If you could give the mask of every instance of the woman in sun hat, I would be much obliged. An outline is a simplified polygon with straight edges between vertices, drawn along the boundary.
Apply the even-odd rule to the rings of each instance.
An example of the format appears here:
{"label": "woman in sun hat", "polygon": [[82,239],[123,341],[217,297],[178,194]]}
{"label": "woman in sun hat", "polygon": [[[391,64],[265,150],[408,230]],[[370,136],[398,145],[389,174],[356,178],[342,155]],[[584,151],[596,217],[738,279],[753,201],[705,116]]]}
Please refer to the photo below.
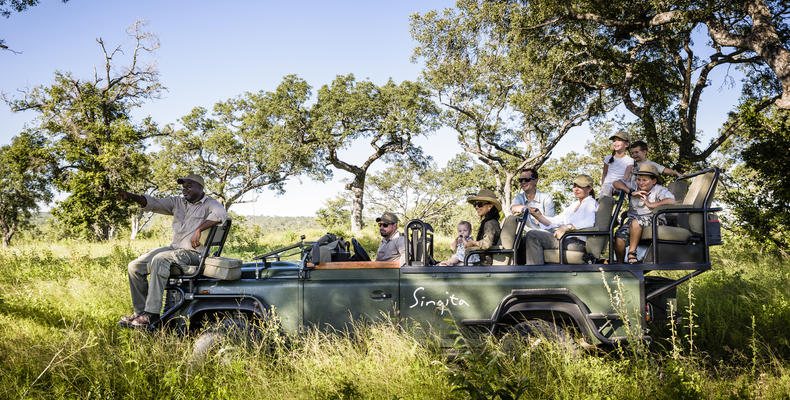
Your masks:
{"label": "woman in sun hat", "polygon": [[[576,201],[564,209],[562,213],[554,217],[547,217],[541,214],[537,208],[529,208],[530,214],[550,230],[534,230],[527,232],[526,239],[526,265],[544,264],[543,249],[559,249],[559,240],[566,232],[594,226],[595,222],[595,216],[598,206],[592,186],[594,180],[588,175],[581,174],[573,180],[573,194]],[[567,238],[564,242],[564,248],[580,249],[585,246],[586,237],[581,236]]]}
{"label": "woman in sun hat", "polygon": [[[486,189],[481,189],[476,195],[468,197],[467,201],[475,207],[476,212],[480,218],[480,225],[475,240],[468,241],[465,248],[470,251],[475,250],[487,250],[499,243],[501,229],[499,223],[500,214],[502,210],[502,206],[493,191]],[[483,265],[491,265],[493,260],[492,255],[484,255],[480,264]],[[473,255],[469,262],[477,262]]]}

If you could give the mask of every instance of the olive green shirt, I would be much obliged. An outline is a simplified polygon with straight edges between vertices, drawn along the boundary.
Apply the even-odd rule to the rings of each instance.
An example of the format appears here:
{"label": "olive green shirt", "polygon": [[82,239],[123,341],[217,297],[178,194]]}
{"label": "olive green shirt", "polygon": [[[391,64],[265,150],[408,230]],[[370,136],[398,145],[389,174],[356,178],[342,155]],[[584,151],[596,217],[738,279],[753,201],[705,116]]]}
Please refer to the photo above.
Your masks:
{"label": "olive green shirt", "polygon": [[383,237],[377,252],[376,261],[385,261],[398,260],[401,266],[405,264],[406,260],[405,237],[404,238],[398,230],[388,239]]}
{"label": "olive green shirt", "polygon": [[[483,225],[483,234],[482,238],[478,240],[481,246],[477,247],[470,247],[466,249],[470,251],[475,250],[486,250],[490,249],[494,246],[500,244],[500,237],[501,229],[497,220],[489,219]],[[481,259],[481,265],[491,265],[493,260],[492,255],[483,255]]]}
{"label": "olive green shirt", "polygon": [[197,228],[207,220],[224,223],[227,217],[224,207],[216,200],[205,195],[198,201],[194,203],[188,202],[184,197],[176,196],[165,198],[156,198],[144,194],[147,203],[143,210],[166,215],[173,215],[173,238],[171,246],[178,249],[190,250],[202,253],[205,247],[202,238],[201,243],[196,249],[191,246],[191,238]]}

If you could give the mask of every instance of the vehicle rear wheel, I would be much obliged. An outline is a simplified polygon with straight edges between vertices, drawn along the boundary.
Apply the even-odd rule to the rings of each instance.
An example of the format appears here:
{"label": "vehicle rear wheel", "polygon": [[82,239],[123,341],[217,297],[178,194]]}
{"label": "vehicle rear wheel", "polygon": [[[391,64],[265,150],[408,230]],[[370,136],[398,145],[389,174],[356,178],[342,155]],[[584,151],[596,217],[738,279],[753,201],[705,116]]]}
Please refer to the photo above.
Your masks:
{"label": "vehicle rear wheel", "polygon": [[572,334],[563,326],[559,324],[541,319],[526,319],[518,322],[511,326],[503,339],[503,345],[509,348],[516,348],[520,346],[526,345],[530,347],[535,347],[547,343],[564,347],[574,352],[578,349],[579,343],[576,342]]}

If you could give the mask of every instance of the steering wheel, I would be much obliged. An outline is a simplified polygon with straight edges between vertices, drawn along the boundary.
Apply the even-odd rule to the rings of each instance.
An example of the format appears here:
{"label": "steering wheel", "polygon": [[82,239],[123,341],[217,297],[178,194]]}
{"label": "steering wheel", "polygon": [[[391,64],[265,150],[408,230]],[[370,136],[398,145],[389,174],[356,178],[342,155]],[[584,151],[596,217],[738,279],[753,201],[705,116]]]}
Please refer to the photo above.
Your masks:
{"label": "steering wheel", "polygon": [[359,261],[371,261],[369,256],[365,249],[363,247],[356,239],[352,238],[351,239],[351,243],[353,247],[354,251],[354,257]]}

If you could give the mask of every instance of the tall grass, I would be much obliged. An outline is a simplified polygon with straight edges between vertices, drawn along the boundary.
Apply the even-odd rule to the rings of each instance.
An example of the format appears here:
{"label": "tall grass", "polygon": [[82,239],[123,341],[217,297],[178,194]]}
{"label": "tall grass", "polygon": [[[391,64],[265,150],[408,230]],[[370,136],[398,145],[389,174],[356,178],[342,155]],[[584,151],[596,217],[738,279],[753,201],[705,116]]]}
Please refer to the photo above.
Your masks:
{"label": "tall grass", "polygon": [[[150,237],[142,242],[123,240],[96,245],[76,242],[30,243],[0,253],[0,398],[179,398],[244,399],[357,398],[460,399],[464,398],[609,399],[790,398],[789,350],[786,335],[790,318],[787,260],[766,254],[728,238],[730,246],[714,249],[714,268],[679,289],[679,313],[685,316],[669,340],[642,347],[636,340],[620,350],[590,351],[545,340],[517,340],[489,337],[481,341],[460,337],[456,349],[441,349],[434,341],[390,321],[358,326],[354,333],[309,331],[291,339],[270,328],[250,343],[226,342],[198,363],[192,353],[195,337],[162,331],[151,334],[117,328],[116,319],[130,310],[125,264],[143,251],[167,241]],[[241,241],[228,247],[227,254],[252,255],[299,239],[294,232],[266,233],[265,240]],[[374,229],[359,236],[370,253],[375,251],[379,240]],[[689,315],[694,315],[694,336],[689,336]],[[306,239],[314,239],[324,233],[317,230]]]}

